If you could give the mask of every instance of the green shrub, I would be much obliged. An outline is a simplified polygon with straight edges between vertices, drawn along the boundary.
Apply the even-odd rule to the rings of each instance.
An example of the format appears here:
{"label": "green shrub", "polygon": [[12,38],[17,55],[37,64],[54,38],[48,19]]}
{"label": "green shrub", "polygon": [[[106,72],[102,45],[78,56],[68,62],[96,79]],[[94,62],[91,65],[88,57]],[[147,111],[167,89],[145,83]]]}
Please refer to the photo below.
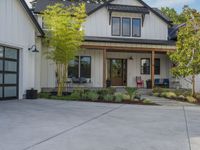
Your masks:
{"label": "green shrub", "polygon": [[115,102],[119,102],[118,103],[122,102],[123,98],[123,95],[120,93],[116,93],[115,96]]}
{"label": "green shrub", "polygon": [[166,92],[165,95],[166,98],[172,99],[177,97],[177,95],[173,92]]}
{"label": "green shrub", "polygon": [[75,91],[70,95],[72,96],[70,96],[72,100],[80,100],[81,98],[82,93],[78,92],[80,91]]}
{"label": "green shrub", "polygon": [[97,101],[99,96],[95,91],[91,91],[87,93],[87,95],[88,99],[93,101]]}
{"label": "green shrub", "polygon": [[180,95],[179,94],[178,99],[182,100],[186,100],[185,96],[184,95]]}
{"label": "green shrub", "polygon": [[200,94],[198,94],[200,93],[196,94],[196,98],[199,102],[200,100]]}
{"label": "green shrub", "polygon": [[166,93],[168,92],[163,92],[159,95],[162,97],[166,97]]}
{"label": "green shrub", "polygon": [[103,98],[105,101],[112,102],[114,98],[114,96],[110,94],[104,95],[104,98]]}
{"label": "green shrub", "polygon": [[104,96],[110,94],[111,95],[115,95],[113,94],[117,91],[116,90],[115,88],[104,88],[97,91],[98,96],[99,94],[99,99],[104,99]]}
{"label": "green shrub", "polygon": [[130,97],[130,100],[133,100],[136,94],[137,89],[135,88],[130,87],[126,87],[125,89],[127,93]]}
{"label": "green shrub", "polygon": [[160,95],[160,93],[153,93],[153,96],[159,97]]}
{"label": "green shrub", "polygon": [[197,98],[196,100],[195,98],[191,96],[187,96],[186,99],[188,102],[192,103],[196,103],[197,102]]}
{"label": "green shrub", "polygon": [[39,92],[39,98],[49,99],[51,97],[50,93],[45,92],[41,92],[40,94]]}
{"label": "green shrub", "polygon": [[130,96],[126,94],[121,95],[123,96],[123,100],[130,100]]}
{"label": "green shrub", "polygon": [[84,92],[81,96],[81,99],[84,100],[88,100],[88,92]]}

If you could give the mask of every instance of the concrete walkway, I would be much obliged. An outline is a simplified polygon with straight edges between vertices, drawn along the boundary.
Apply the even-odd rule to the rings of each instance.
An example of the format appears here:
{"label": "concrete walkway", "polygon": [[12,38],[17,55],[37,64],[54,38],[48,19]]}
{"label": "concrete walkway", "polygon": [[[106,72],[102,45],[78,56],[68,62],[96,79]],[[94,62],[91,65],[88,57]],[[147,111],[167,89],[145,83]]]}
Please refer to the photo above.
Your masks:
{"label": "concrete walkway", "polygon": [[172,100],[165,98],[158,97],[146,95],[145,95],[141,97],[146,98],[151,100],[151,101],[162,106],[197,106],[197,105],[185,102],[178,101]]}
{"label": "concrete walkway", "polygon": [[0,150],[199,150],[200,146],[200,108],[191,106],[150,106],[128,105],[107,104],[97,103],[73,102],[42,100],[24,100],[20,101],[8,101],[0,102]]}

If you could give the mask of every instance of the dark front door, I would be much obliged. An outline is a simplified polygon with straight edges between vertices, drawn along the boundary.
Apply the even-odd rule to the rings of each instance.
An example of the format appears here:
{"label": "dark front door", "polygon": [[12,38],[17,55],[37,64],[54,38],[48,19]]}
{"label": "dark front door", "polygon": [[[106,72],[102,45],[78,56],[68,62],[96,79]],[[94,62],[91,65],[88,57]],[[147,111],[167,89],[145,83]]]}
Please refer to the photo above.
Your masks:
{"label": "dark front door", "polygon": [[127,81],[126,82],[127,78],[127,60],[123,59],[110,59],[108,62],[110,63],[107,65],[111,65],[109,67],[109,73],[112,86],[125,86]]}
{"label": "dark front door", "polygon": [[17,99],[18,97],[18,71],[19,55],[19,51],[16,49],[0,46],[0,100],[13,99]]}

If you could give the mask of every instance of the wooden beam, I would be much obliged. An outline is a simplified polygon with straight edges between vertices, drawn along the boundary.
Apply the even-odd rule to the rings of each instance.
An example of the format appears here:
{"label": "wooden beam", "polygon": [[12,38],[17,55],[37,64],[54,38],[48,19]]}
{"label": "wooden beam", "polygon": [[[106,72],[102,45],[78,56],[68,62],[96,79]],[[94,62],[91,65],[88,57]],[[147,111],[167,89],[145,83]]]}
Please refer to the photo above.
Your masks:
{"label": "wooden beam", "polygon": [[103,49],[103,87],[106,87],[106,71],[107,73],[106,69],[107,70],[106,68],[107,64],[106,66],[107,62],[107,50],[105,49]]}
{"label": "wooden beam", "polygon": [[151,76],[152,86],[152,90],[154,87],[155,73],[155,51],[152,51],[151,58]]}
{"label": "wooden beam", "polygon": [[100,46],[96,45],[83,45],[80,47],[88,49],[98,49],[102,50],[103,49],[107,49],[107,51],[111,51],[122,52],[129,52],[127,51],[134,52],[150,52],[154,51],[161,52],[168,52],[172,51],[172,52],[176,50],[175,48],[150,48],[140,47],[142,48],[138,47],[126,47],[110,46],[102,46],[98,45]]}

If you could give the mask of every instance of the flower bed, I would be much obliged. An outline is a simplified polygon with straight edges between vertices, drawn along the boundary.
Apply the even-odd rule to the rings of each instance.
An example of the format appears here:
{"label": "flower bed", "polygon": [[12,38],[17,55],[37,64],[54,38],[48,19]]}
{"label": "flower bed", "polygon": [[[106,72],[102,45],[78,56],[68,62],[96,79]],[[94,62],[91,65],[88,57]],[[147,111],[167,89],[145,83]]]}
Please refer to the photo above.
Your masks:
{"label": "flower bed", "polygon": [[147,105],[156,105],[156,104],[147,99],[141,99],[139,95],[137,94],[136,89],[132,88],[126,88],[127,92],[126,93],[122,93],[116,92],[117,91],[113,88],[104,88],[106,89],[96,90],[89,90],[77,89],[75,90],[70,94],[63,96],[59,97],[52,93],[40,93],[40,98],[43,98],[57,100],[69,100],[80,101],[93,102],[112,103],[130,104]]}
{"label": "flower bed", "polygon": [[153,95],[159,97],[164,97],[170,99],[181,101],[183,102],[187,102],[191,103],[200,104],[200,93],[197,93],[195,97],[192,97],[191,94],[191,90],[183,89],[174,89],[158,88],[154,88],[153,91]]}

